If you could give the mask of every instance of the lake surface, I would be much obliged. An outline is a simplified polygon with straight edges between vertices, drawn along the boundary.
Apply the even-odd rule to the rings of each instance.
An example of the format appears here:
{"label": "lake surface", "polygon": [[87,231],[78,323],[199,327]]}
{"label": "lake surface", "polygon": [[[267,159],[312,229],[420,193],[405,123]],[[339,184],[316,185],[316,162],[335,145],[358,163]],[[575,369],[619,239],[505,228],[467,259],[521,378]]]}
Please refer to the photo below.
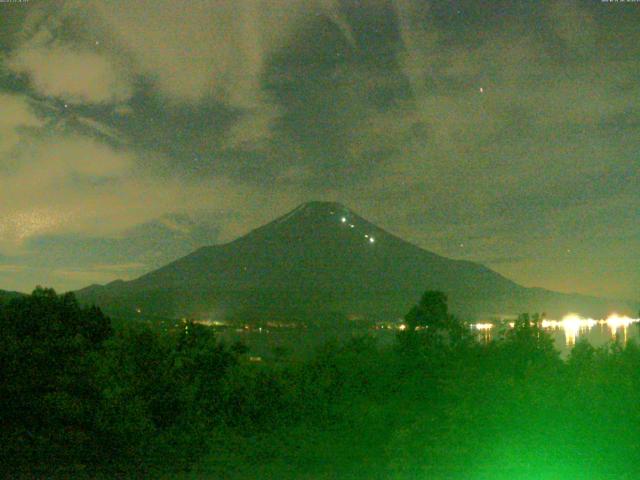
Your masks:
{"label": "lake surface", "polygon": [[[321,346],[327,342],[343,342],[352,337],[371,335],[378,340],[380,345],[390,345],[395,339],[398,329],[374,329],[365,327],[349,329],[296,328],[286,329],[224,329],[219,332],[220,338],[229,343],[240,340],[249,347],[249,353],[255,361],[268,360],[281,356],[299,358],[308,358]],[[571,314],[560,320],[543,320],[542,327],[552,335],[555,345],[563,357],[567,356],[577,341],[585,339],[596,348],[614,341],[624,344],[632,340],[640,343],[640,319],[614,315],[600,320],[584,318]],[[502,324],[484,323],[472,324],[470,328],[476,331],[481,341],[488,341],[508,329],[513,327],[513,323],[503,322]]]}

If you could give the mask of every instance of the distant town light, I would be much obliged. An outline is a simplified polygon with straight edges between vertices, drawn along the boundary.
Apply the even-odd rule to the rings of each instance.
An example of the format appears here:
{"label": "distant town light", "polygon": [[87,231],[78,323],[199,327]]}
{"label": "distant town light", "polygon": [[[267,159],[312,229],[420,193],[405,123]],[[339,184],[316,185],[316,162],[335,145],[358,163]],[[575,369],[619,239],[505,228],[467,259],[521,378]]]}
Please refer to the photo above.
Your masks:
{"label": "distant town light", "polygon": [[613,314],[609,315],[607,319],[603,321],[608,327],[613,338],[616,338],[617,332],[619,328],[623,329],[625,344],[627,340],[627,329],[630,325],[639,321],[638,319],[633,319],[626,316],[620,316],[614,312]]}
{"label": "distant town light", "polygon": [[370,237],[369,240],[370,243],[374,243],[375,241],[376,240],[372,237]]}
{"label": "distant town light", "polygon": [[493,324],[491,323],[476,323],[478,324],[474,324],[473,327],[478,330],[483,331],[489,330],[493,328]]}
{"label": "distant town light", "polygon": [[347,220],[346,217],[343,216],[341,219],[342,224],[343,223],[346,223]]}

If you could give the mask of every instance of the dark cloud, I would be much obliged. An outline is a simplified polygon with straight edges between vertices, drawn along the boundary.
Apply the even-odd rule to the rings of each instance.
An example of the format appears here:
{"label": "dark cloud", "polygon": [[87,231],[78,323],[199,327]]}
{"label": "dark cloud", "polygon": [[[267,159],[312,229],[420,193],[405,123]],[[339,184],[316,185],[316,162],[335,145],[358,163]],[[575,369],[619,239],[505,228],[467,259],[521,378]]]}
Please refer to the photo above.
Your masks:
{"label": "dark cloud", "polygon": [[216,243],[219,235],[219,229],[216,225],[200,224],[183,214],[167,214],[159,219],[133,227],[117,237],[93,237],[73,235],[46,235],[30,238],[25,245],[27,249],[36,252],[47,252],[40,260],[44,263],[60,267],[65,265],[81,266],[87,264],[122,264],[131,263],[139,264],[141,269],[150,269],[155,268],[186,254],[199,247]]}

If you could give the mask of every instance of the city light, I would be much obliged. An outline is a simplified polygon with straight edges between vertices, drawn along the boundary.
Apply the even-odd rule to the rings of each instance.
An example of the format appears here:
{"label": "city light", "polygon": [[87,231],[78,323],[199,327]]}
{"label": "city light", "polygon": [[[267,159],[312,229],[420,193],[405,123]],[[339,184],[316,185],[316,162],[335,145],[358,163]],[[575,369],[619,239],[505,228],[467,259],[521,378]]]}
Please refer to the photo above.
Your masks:
{"label": "city light", "polygon": [[494,326],[493,324],[489,323],[478,323],[471,326],[477,330],[484,331],[492,329]]}
{"label": "city light", "polygon": [[[640,322],[638,318],[634,319],[627,316],[622,316],[615,313],[609,315],[606,319],[596,320],[592,318],[586,318],[574,313],[569,313],[560,320],[544,319],[540,322],[540,327],[545,330],[560,331],[564,332],[565,341],[566,345],[570,346],[575,345],[577,338],[581,335],[589,333],[594,327],[598,326],[607,327],[612,338],[615,339],[619,330],[622,329],[624,342],[626,343],[628,334],[627,330],[630,325]],[[477,323],[471,325],[471,328],[480,332],[488,332],[496,325],[492,323]],[[515,322],[512,321],[505,324],[511,329],[515,328]]]}
{"label": "city light", "polygon": [[616,313],[612,313],[607,319],[603,321],[608,327],[612,336],[615,340],[619,327],[623,329],[624,342],[626,343],[627,339],[627,328],[632,324],[640,321],[640,319],[633,319],[629,317],[625,316],[620,316]]}

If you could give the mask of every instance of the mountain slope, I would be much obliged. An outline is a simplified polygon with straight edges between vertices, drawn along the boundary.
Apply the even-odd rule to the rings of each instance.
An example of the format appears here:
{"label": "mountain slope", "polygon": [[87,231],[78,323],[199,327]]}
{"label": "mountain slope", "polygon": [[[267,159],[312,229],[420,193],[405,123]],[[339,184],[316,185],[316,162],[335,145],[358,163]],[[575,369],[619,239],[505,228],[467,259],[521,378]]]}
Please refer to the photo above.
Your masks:
{"label": "mountain slope", "polygon": [[448,259],[410,244],[370,223],[339,203],[311,202],[302,205],[285,215],[227,244],[204,247],[159,269],[128,282],[117,281],[104,286],[93,286],[76,292],[81,301],[98,304],[108,310],[128,315],[138,310],[148,314],[173,317],[192,316],[235,318],[244,320],[289,320],[322,321],[338,318],[394,319],[403,315],[425,289],[437,289],[448,293],[453,311],[466,317],[507,314],[533,310],[561,314],[574,310],[595,315],[603,314],[612,306],[599,299],[524,288],[478,263]]}

